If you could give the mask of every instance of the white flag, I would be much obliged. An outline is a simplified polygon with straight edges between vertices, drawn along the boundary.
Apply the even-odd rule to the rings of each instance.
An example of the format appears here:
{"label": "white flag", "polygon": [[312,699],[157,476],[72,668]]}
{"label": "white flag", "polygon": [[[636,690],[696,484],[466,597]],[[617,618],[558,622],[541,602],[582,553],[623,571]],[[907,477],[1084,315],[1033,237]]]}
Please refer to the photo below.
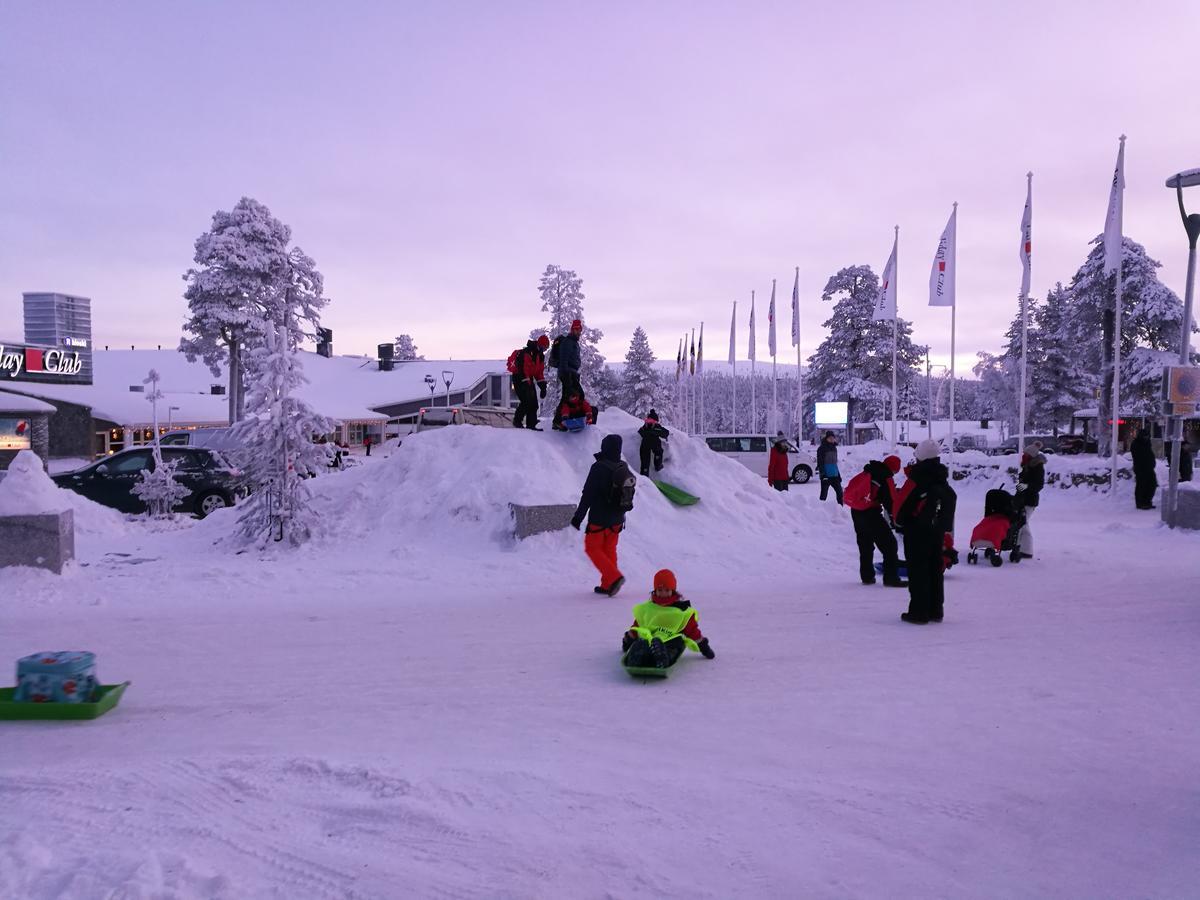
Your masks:
{"label": "white flag", "polygon": [[954,208],[942,234],[932,264],[929,282],[929,306],[955,306],[956,270],[956,224],[957,204]]}
{"label": "white flag", "polygon": [[1124,136],[1122,136],[1112,183],[1103,241],[1104,249],[1104,273],[1107,275],[1119,269],[1122,255],[1123,231],[1123,191],[1125,186],[1124,171]]}
{"label": "white flag", "polygon": [[791,342],[792,346],[798,346],[800,339],[799,306],[798,285],[798,270],[797,268],[792,296],[792,309]]}
{"label": "white flag", "polygon": [[776,357],[776,326],[775,303],[776,296],[775,281],[773,278],[772,292],[769,307],[769,323],[768,346],[769,352],[772,357]]}
{"label": "white flag", "polygon": [[755,331],[756,333],[755,320],[755,305],[754,294],[752,291],[752,306],[749,321],[749,359],[752,361],[756,360]]}
{"label": "white flag", "polygon": [[733,301],[733,310],[731,320],[731,325],[729,347],[729,356],[728,361],[731,366],[736,363],[736,301]]}
{"label": "white flag", "polygon": [[703,375],[703,346],[704,324],[702,321],[700,329],[699,341],[697,350],[696,365],[696,375]]}
{"label": "white flag", "polygon": [[1030,177],[1027,184],[1027,198],[1021,222],[1021,235],[1020,257],[1023,268],[1021,287],[1021,297],[1027,297],[1030,290],[1032,240],[1031,236],[1032,214],[1032,190]]}
{"label": "white flag", "polygon": [[897,305],[895,275],[898,235],[884,269],[879,290],[875,304],[872,319],[873,321],[894,320],[897,315]]}

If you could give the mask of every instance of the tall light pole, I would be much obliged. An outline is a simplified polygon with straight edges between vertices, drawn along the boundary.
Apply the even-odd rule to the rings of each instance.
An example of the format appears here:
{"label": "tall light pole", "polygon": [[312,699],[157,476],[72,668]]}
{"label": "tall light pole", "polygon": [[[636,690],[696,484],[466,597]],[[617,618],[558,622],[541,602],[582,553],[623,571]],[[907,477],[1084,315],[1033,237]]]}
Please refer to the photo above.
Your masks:
{"label": "tall light pole", "polygon": [[171,431],[173,428],[173,412],[177,411],[181,408],[177,406],[168,406],[168,431]]}
{"label": "tall light pole", "polygon": [[[1166,187],[1176,189],[1178,205],[1189,244],[1189,251],[1181,332],[1180,366],[1190,366],[1190,339],[1195,278],[1197,241],[1200,237],[1200,214],[1187,214],[1183,200],[1183,188],[1200,185],[1200,168],[1177,173],[1166,180]],[[1168,422],[1172,444],[1166,503],[1162,503],[1162,519],[1170,527],[1175,528],[1178,496],[1178,479],[1183,429],[1183,417],[1175,414],[1173,410]]]}

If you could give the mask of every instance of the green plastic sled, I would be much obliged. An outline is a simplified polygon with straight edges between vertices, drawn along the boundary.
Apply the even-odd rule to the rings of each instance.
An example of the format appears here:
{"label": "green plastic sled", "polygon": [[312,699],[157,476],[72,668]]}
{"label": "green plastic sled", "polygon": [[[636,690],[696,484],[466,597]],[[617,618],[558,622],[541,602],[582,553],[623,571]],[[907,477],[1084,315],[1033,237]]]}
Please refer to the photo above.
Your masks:
{"label": "green plastic sled", "polygon": [[690,494],[675,486],[660,480],[653,481],[660,491],[668,500],[677,505],[684,506],[694,505],[700,501],[699,497]]}
{"label": "green plastic sled", "polygon": [[97,718],[117,706],[122,695],[131,682],[126,682],[114,685],[101,685],[98,690],[98,697],[95,702],[74,704],[66,703],[48,703],[14,702],[15,687],[0,688],[0,720],[88,720]]}

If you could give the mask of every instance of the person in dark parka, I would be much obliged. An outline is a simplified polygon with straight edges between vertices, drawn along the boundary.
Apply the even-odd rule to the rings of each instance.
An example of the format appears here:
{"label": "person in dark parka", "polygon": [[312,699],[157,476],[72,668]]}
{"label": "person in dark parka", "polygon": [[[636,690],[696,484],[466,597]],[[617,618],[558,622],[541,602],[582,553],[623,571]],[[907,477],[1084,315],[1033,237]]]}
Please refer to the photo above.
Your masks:
{"label": "person in dark parka", "polygon": [[850,506],[859,554],[860,577],[863,584],[875,584],[874,552],[877,546],[883,557],[883,581],[886,586],[904,587],[907,583],[900,579],[898,572],[898,545],[889,523],[896,510],[894,476],[901,469],[901,460],[896,455],[889,455],[884,461],[872,460],[864,467],[862,474],[858,475],[846,486],[845,504]]}
{"label": "person in dark parka", "polygon": [[582,391],[580,376],[581,372],[581,351],[579,343],[583,328],[581,320],[576,319],[572,323],[569,333],[561,336],[556,340],[557,347],[553,357],[561,387],[560,397],[566,397],[573,391]]}
{"label": "person in dark parka", "polygon": [[656,471],[662,471],[664,453],[663,440],[669,436],[669,431],[661,425],[657,412],[652,408],[644,420],[643,426],[639,429],[638,433],[641,439],[639,451],[640,455],[640,475],[649,476],[652,461]]}
{"label": "person in dark parka", "polygon": [[820,482],[820,500],[826,500],[829,488],[833,487],[838,505],[843,505],[843,493],[841,477],[838,462],[837,441],[834,432],[827,431],[816,451],[816,460]]}
{"label": "person in dark parka", "polygon": [[594,455],[596,460],[590,469],[581,494],[581,499],[570,525],[579,530],[586,515],[585,553],[600,573],[600,584],[594,588],[595,592],[615,596],[626,580],[618,568],[617,549],[619,536],[625,525],[625,513],[613,488],[623,469],[630,479],[634,478],[622,458],[622,437],[617,434],[609,434],[602,439],[600,451]]}
{"label": "person in dark parka", "polygon": [[1045,471],[1046,457],[1041,451],[1043,446],[1041,442],[1035,440],[1026,447],[1022,456],[1018,479],[1016,499],[1023,511],[1025,523],[1019,531],[1018,544],[1022,558],[1033,558],[1033,538],[1030,526],[1030,520],[1040,504],[1040,496],[1045,484]]}
{"label": "person in dark parka", "polygon": [[945,549],[945,535],[952,534],[957,495],[949,483],[949,471],[939,460],[940,446],[935,440],[925,440],[918,445],[915,453],[916,461],[908,472],[914,484],[896,514],[896,528],[902,531],[907,568],[910,602],[908,611],[900,615],[903,621],[914,624],[942,621],[944,610],[943,554]]}
{"label": "person in dark parka", "polygon": [[1135,483],[1135,505],[1138,510],[1154,509],[1153,500],[1158,484],[1156,474],[1156,460],[1148,429],[1141,428],[1130,447]]}

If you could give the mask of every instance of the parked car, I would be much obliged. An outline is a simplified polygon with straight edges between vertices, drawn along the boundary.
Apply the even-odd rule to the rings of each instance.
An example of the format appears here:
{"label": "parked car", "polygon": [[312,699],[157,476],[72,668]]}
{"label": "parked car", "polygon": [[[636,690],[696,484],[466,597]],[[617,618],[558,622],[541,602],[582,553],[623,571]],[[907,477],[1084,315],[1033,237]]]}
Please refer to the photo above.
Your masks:
{"label": "parked car", "polygon": [[[161,451],[164,461],[177,461],[176,480],[188,488],[189,492],[176,507],[176,511],[191,512],[203,517],[218,509],[233,505],[244,490],[240,472],[217,451],[202,448],[182,447],[162,447]],[[140,472],[153,468],[153,455],[150,447],[139,447],[119,452],[78,470],[51,476],[57,486],[70,489],[98,503],[129,513],[145,512],[147,506],[131,489],[140,482]]]}
{"label": "parked car", "polygon": [[514,409],[500,407],[431,407],[420,409],[413,433],[417,433],[428,428],[464,424],[506,428],[513,428]]}
{"label": "parked car", "polygon": [[233,427],[208,427],[170,431],[160,437],[160,446],[185,446],[209,449],[218,451],[229,461],[239,468],[247,468],[249,463],[248,454],[241,442],[233,438]]}
{"label": "parked car", "polygon": [[[709,448],[739,462],[761,477],[766,478],[769,461],[769,444],[771,439],[765,435],[712,435],[703,437]],[[791,465],[791,482],[799,484],[808,483],[816,470],[816,460],[806,451],[801,451],[789,443],[789,461]]]}
{"label": "parked car", "polygon": [[989,449],[988,454],[993,455],[1012,455],[1023,451],[1023,447],[1036,440],[1042,443],[1042,452],[1047,455],[1054,455],[1059,452],[1061,438],[1053,435],[1026,435],[1024,439],[1024,445],[1020,445],[1020,437],[1011,437]]}

